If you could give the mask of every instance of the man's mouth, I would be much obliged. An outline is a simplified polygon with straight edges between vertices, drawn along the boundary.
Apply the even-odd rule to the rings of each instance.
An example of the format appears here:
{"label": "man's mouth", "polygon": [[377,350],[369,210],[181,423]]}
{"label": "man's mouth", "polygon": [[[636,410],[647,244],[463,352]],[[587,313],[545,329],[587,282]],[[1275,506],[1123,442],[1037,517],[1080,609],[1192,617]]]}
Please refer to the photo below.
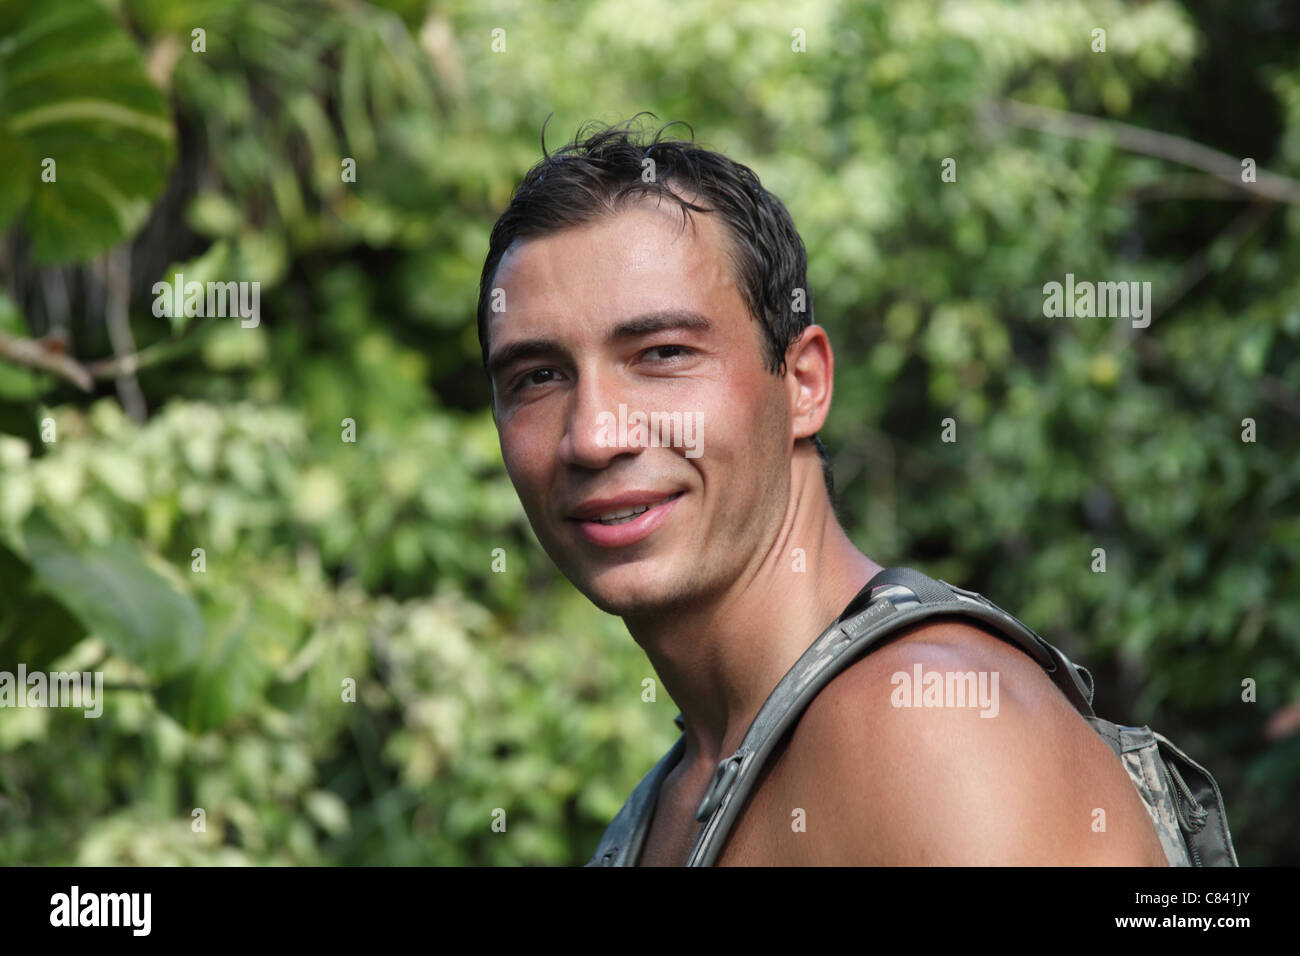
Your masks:
{"label": "man's mouth", "polygon": [[592,519],[604,525],[612,525],[624,523],[641,514],[648,510],[650,506],[646,505],[635,509],[603,516]]}
{"label": "man's mouth", "polygon": [[[618,547],[633,543],[649,534],[661,521],[674,501],[685,493],[680,491],[666,495],[651,497],[653,493],[633,492],[610,499],[591,501],[575,510],[569,517],[590,542],[605,547]],[[628,526],[625,533],[622,526]],[[597,529],[612,529],[607,531]]]}
{"label": "man's mouth", "polygon": [[680,491],[651,498],[647,493],[632,493],[618,497],[625,500],[594,501],[579,507],[569,516],[575,520],[599,522],[603,524],[615,524],[627,521],[646,511],[679,497],[684,492]]}
{"label": "man's mouth", "polygon": [[[605,525],[615,525],[625,523],[646,512],[652,507],[670,500],[667,497],[658,502],[609,512],[590,519]],[[668,497],[676,497],[676,494]]]}

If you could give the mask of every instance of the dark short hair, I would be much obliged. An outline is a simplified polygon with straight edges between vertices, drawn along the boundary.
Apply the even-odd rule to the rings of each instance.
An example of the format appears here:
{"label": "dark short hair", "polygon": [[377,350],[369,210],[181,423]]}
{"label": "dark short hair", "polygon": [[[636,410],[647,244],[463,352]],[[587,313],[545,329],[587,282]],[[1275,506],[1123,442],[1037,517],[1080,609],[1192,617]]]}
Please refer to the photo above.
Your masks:
{"label": "dark short hair", "polygon": [[[485,368],[488,356],[488,314],[493,282],[501,257],[515,240],[546,235],[617,212],[632,201],[653,196],[679,204],[685,218],[692,212],[718,213],[730,239],[728,254],[739,291],[763,333],[768,370],[779,376],[785,374],[785,357],[792,343],[813,321],[812,295],[807,286],[807,251],[782,201],[763,188],[755,172],[719,153],[700,148],[691,140],[664,139],[664,132],[677,123],[669,123],[648,134],[636,125],[639,115],[616,125],[589,124],[580,129],[572,142],[548,154],[543,138],[543,159],[528,171],[492,230],[480,282],[477,315],[478,334]],[[817,435],[811,437],[820,457],[828,494],[834,499],[830,457]],[[654,163],[654,181],[642,181],[646,158]],[[795,290],[802,290],[803,311],[794,310]]]}

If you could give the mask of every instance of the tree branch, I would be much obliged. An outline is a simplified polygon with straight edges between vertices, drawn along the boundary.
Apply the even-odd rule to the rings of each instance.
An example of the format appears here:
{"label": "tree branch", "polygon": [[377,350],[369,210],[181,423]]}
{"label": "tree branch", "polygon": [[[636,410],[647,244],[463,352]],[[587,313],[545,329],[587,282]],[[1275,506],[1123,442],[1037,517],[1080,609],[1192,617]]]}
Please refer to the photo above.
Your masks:
{"label": "tree branch", "polygon": [[[106,256],[102,264],[107,290],[104,315],[111,344],[116,358],[137,354],[137,350],[129,321],[129,286],[131,247],[123,244]],[[118,396],[128,416],[138,424],[147,419],[147,406],[134,369],[123,367],[116,378]]]}
{"label": "tree branch", "polygon": [[152,366],[193,348],[211,328],[211,322],[189,323],[178,338],[155,343],[139,351],[84,363],[63,352],[50,349],[40,340],[16,337],[0,330],[0,358],[13,364],[52,374],[73,384],[85,392],[93,391],[95,380],[116,378]]}
{"label": "tree branch", "polygon": [[40,341],[15,337],[0,330],[0,357],[15,364],[53,374],[74,384],[83,391],[90,392],[93,387],[93,376],[83,365],[65,353],[47,349]]}
{"label": "tree branch", "polygon": [[1111,139],[1120,148],[1131,152],[1163,159],[1206,172],[1238,190],[1259,199],[1300,205],[1300,181],[1259,169],[1254,184],[1241,181],[1241,157],[1235,157],[1184,138],[1119,122],[1003,99],[986,103],[985,113],[988,118],[1003,125],[1052,133],[1082,140]]}

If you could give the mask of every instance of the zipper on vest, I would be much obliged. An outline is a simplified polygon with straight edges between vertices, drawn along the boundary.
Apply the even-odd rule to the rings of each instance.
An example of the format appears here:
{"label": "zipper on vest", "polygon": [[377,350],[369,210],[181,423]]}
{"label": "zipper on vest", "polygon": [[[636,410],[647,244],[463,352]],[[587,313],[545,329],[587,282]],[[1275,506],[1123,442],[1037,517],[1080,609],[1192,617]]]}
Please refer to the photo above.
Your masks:
{"label": "zipper on vest", "polygon": [[[1166,761],[1165,765],[1167,773],[1167,777],[1171,777],[1171,783],[1176,786],[1174,803],[1180,826],[1189,833],[1199,832],[1206,824],[1208,817],[1208,813],[1196,799],[1174,764],[1170,761]],[[1183,805],[1178,799],[1179,793],[1183,796],[1186,802],[1190,805],[1188,813],[1184,814]]]}
{"label": "zipper on vest", "polygon": [[[1189,835],[1197,833],[1204,827],[1208,818],[1208,813],[1197,800],[1172,761],[1164,761],[1166,779],[1169,783],[1172,793],[1176,816],[1181,829]],[[1192,865],[1198,868],[1203,866],[1198,848],[1192,840],[1184,839],[1185,844],[1190,853]],[[1183,807],[1183,799],[1190,805],[1186,814]]]}

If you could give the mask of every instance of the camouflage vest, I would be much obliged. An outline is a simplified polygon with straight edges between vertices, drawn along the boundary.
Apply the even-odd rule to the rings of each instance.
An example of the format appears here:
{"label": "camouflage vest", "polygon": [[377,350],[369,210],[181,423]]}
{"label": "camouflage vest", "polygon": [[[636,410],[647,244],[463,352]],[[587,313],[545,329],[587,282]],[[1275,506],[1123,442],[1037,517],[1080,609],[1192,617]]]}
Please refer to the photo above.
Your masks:
{"label": "camouflage vest", "polygon": [[[1025,625],[978,594],[929,578],[908,568],[890,568],[879,573],[860,591],[838,619],[815,640],[767,698],[735,754],[722,761],[696,815],[702,826],[686,866],[710,866],[716,861],[766,759],[818,692],[840,671],[872,650],[882,639],[927,617],[964,618],[992,631],[1033,657],[1120,760],[1152,820],[1170,866],[1237,866],[1220,790],[1210,773],[1151,728],[1117,725],[1094,715],[1092,676]],[[684,751],[684,734],[637,786],[602,836],[588,866],[634,866],[639,860],[661,784]]]}

